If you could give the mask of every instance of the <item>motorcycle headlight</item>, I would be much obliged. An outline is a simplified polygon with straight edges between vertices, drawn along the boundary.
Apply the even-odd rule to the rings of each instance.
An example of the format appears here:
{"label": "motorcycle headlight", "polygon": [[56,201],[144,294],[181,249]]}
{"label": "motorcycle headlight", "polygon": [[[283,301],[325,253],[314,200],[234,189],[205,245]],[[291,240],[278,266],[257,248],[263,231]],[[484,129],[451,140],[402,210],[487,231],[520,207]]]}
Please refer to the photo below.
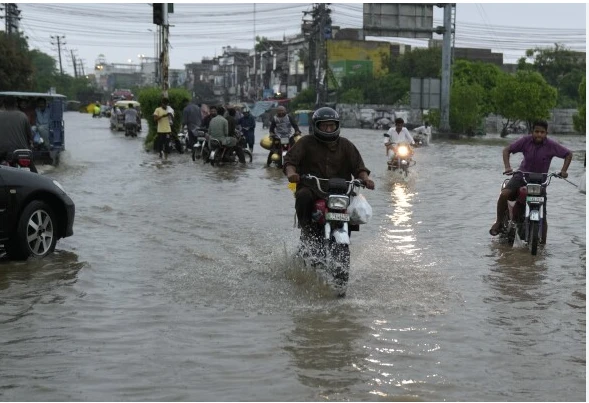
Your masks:
{"label": "motorcycle headlight", "polygon": [[397,151],[398,155],[403,157],[408,155],[409,150],[408,150],[407,146],[399,146]]}
{"label": "motorcycle headlight", "polygon": [[542,191],[542,186],[539,184],[528,184],[527,187],[527,194],[530,195],[534,196],[535,195],[541,195]]}
{"label": "motorcycle headlight", "polygon": [[327,205],[329,209],[337,209],[342,210],[347,208],[349,204],[349,198],[348,196],[340,195],[332,195],[330,196],[329,196]]}

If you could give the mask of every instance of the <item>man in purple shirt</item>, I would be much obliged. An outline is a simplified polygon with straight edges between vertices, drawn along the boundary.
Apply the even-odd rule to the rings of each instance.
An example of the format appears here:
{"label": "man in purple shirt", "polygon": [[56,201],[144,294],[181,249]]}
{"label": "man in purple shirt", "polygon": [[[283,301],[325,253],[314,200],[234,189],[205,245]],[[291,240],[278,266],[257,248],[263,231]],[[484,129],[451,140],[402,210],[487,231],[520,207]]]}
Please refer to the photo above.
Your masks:
{"label": "man in purple shirt", "polygon": [[[523,172],[548,173],[550,166],[553,157],[563,158],[564,162],[560,174],[564,179],[568,177],[567,170],[572,160],[572,152],[558,143],[552,140],[547,138],[547,131],[548,123],[544,120],[534,121],[532,134],[521,138],[503,149],[503,160],[505,168],[504,175],[513,171],[509,163],[510,154],[523,153],[524,157],[518,170]],[[497,219],[489,231],[492,236],[498,235],[501,227],[501,220],[508,208],[507,201],[514,200],[520,187],[525,185],[522,174],[514,174],[501,192],[497,204]],[[542,242],[546,242],[547,227],[546,220],[546,216],[544,213],[544,220]]]}

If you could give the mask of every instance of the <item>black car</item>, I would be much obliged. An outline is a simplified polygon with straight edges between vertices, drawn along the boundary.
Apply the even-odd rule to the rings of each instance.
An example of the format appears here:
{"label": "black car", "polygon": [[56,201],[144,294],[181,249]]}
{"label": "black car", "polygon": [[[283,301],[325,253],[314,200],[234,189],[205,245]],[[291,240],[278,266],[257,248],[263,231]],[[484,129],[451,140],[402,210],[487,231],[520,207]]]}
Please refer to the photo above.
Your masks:
{"label": "black car", "polygon": [[74,203],[58,182],[42,175],[21,169],[0,165],[0,242],[9,258],[17,260],[25,260],[30,256],[38,258],[44,257],[54,251],[58,239],[73,235],[73,227],[75,211]]}

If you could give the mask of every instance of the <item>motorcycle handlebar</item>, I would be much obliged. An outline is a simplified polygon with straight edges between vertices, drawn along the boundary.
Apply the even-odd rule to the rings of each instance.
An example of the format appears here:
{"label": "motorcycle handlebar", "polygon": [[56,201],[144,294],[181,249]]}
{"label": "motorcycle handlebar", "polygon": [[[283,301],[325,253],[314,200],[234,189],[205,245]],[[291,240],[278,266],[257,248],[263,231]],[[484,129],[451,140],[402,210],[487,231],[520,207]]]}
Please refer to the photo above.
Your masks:
{"label": "motorcycle handlebar", "polygon": [[[365,188],[366,186],[364,180],[358,179],[354,179],[350,181],[345,182],[349,185],[348,188],[347,194],[351,193],[354,187],[360,187]],[[316,182],[317,188],[320,192],[325,193],[321,188],[320,183],[320,181],[329,181],[329,179],[320,178],[309,174],[305,174],[300,176],[301,180],[306,179],[311,180],[315,180]]]}
{"label": "motorcycle handlebar", "polygon": [[[542,183],[543,186],[547,186],[550,182],[552,177],[556,177],[562,179],[563,179],[559,172],[546,173],[547,177],[546,181]],[[504,175],[511,176],[517,173],[521,173],[523,175],[524,181],[526,181],[525,176],[527,174],[534,174],[534,172],[527,172],[519,170],[516,170],[508,172],[503,172]]]}

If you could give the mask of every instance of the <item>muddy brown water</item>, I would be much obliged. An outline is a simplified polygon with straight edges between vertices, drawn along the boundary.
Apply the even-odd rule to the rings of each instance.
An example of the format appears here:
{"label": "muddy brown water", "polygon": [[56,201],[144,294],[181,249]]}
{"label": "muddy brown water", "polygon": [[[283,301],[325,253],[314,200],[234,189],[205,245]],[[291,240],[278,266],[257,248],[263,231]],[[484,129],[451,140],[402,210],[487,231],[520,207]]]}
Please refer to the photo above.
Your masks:
{"label": "muddy brown water", "polygon": [[[75,236],[60,241],[55,254],[41,261],[0,262],[0,399],[6,401],[130,400],[155,401],[341,401],[580,401],[586,397],[586,196],[562,180],[554,180],[548,189],[549,244],[534,257],[521,245],[511,249],[488,235],[502,178],[501,148],[518,137],[502,139],[496,136],[455,141],[434,140],[430,146],[416,150],[416,164],[406,180],[386,171],[381,131],[344,129],[342,133],[358,146],[376,183],[376,190],[363,192],[374,209],[372,221],[352,236],[350,282],[346,298],[336,299],[315,273],[291,261],[299,236],[293,227],[294,199],[281,172],[263,167],[267,154],[256,146],[253,163],[246,168],[205,166],[191,161],[189,155],[172,155],[166,164],[142,149],[143,138],[131,139],[108,130],[108,121],[72,112],[66,114],[67,148],[61,167],[42,173],[60,180],[76,204]],[[583,174],[584,136],[564,136],[557,139],[577,153],[568,179],[577,183]],[[559,169],[563,160],[553,160],[552,170]]]}

